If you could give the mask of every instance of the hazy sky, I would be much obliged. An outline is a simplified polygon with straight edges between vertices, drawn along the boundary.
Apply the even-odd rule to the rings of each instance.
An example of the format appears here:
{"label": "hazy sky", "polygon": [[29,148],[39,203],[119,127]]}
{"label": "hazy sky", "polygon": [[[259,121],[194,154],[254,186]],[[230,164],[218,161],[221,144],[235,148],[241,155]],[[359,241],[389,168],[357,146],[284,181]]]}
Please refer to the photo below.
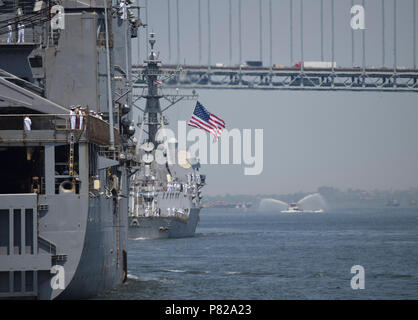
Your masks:
{"label": "hazy sky", "polygon": [[[229,194],[284,193],[302,191],[314,191],[318,186],[327,185],[341,188],[388,189],[418,187],[418,109],[416,93],[332,92],[295,91],[205,90],[199,89],[199,100],[208,110],[225,119],[228,128],[264,128],[264,170],[260,176],[245,176],[243,167],[238,165],[206,165],[201,169],[207,176],[206,195]],[[294,61],[290,62],[289,35],[289,0],[273,0],[273,63],[291,65],[300,59],[300,0],[294,0]],[[180,61],[193,64],[198,63],[197,0],[180,0]],[[212,62],[229,63],[229,18],[228,0],[211,0]],[[381,0],[366,0],[366,65],[378,67],[382,66],[382,39]],[[335,0],[335,60],[339,66],[351,66],[351,39],[350,16],[351,0]],[[413,67],[412,22],[412,0],[398,1],[397,16],[397,66]],[[243,51],[242,60],[259,60],[259,27],[258,0],[242,0]],[[319,0],[304,0],[304,60],[320,61],[320,39]],[[168,31],[167,0],[148,0],[148,15],[149,31],[155,31],[157,38],[157,49],[163,62],[168,63]],[[393,67],[393,0],[385,0],[385,66]],[[168,114],[171,125],[176,126],[178,120],[188,120],[193,111],[194,101],[179,103]],[[325,25],[324,42],[325,60],[330,61],[331,52],[330,9],[330,0],[324,0],[324,21]],[[269,64],[268,0],[263,0],[263,62]],[[171,63],[177,62],[176,12],[175,0],[171,0]],[[233,0],[233,64],[238,63],[238,0]],[[207,63],[207,0],[202,0],[202,63]],[[362,64],[361,32],[357,31],[355,49],[357,66]],[[144,59],[145,45],[145,31],[141,29],[140,59]],[[133,61],[137,61],[137,40],[133,44]],[[145,11],[141,15],[145,21]]]}

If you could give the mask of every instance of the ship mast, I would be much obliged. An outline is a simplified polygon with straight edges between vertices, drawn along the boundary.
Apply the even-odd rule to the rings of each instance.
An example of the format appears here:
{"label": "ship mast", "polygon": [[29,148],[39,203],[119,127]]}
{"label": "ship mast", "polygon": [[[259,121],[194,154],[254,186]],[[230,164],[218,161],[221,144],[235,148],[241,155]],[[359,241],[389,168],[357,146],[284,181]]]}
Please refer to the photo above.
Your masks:
{"label": "ship mast", "polygon": [[[143,124],[148,126],[148,142],[152,142],[155,146],[156,143],[155,138],[158,130],[162,123],[168,124],[167,120],[162,115],[166,110],[181,100],[185,99],[188,100],[192,100],[197,99],[198,96],[194,90],[193,90],[192,94],[163,94],[159,93],[159,85],[163,83],[157,78],[160,76],[164,76],[166,80],[178,75],[181,71],[181,67],[178,71],[168,73],[161,71],[162,62],[159,60],[157,55],[154,50],[155,41],[155,33],[150,33],[150,37],[149,42],[151,46],[151,51],[147,61],[145,59],[145,67],[143,74],[146,78],[148,90],[146,94],[139,96],[146,99],[146,106],[144,112]],[[161,98],[167,100],[170,104],[162,110],[160,103]]]}
{"label": "ship mast", "polygon": [[151,32],[149,42],[151,46],[151,52],[147,61],[146,62],[147,65],[146,72],[148,88],[148,92],[146,96],[146,102],[145,115],[144,120],[148,126],[148,141],[154,143],[155,143],[155,137],[160,123],[159,118],[161,115],[161,108],[159,99],[162,97],[158,95],[158,87],[157,83],[159,71],[161,65],[161,61],[159,61],[155,52],[154,51],[155,38],[155,34]]}

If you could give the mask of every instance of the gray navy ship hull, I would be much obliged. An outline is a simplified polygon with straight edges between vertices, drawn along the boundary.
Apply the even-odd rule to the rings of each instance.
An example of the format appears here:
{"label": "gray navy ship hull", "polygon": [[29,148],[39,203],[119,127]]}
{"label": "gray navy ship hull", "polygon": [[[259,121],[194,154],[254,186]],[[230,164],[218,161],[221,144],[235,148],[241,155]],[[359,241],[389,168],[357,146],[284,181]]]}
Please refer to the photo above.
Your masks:
{"label": "gray navy ship hull", "polygon": [[190,211],[189,218],[186,220],[176,218],[162,217],[144,217],[140,219],[138,225],[129,227],[128,236],[130,240],[141,239],[155,239],[174,238],[193,237],[197,226],[199,222],[199,216],[200,208],[191,208]]}
{"label": "gray navy ship hull", "polygon": [[[24,241],[13,241],[14,245],[2,236],[0,240],[0,298],[5,297],[45,299],[63,298],[67,299],[91,297],[105,290],[110,289],[123,282],[127,273],[127,208],[127,199],[120,200],[117,214],[114,209],[114,200],[101,197],[90,199],[86,195],[68,194],[56,195],[16,194],[0,194],[0,202],[1,222],[13,222],[0,224],[0,233]],[[62,266],[64,271],[61,283],[64,288],[53,288],[51,284],[52,266]],[[47,202],[47,210],[41,209]],[[7,219],[8,214],[12,217]]]}
{"label": "gray navy ship hull", "polygon": [[[79,299],[92,297],[104,291],[114,288],[125,280],[127,276],[127,236],[126,232],[127,210],[127,201],[121,201],[119,211],[119,216],[112,214],[113,208],[113,199],[99,199],[90,201],[83,250],[82,250],[79,263],[72,279],[65,291],[57,298],[62,299]],[[124,211],[121,207],[125,207]]]}
{"label": "gray navy ship hull", "polygon": [[[121,284],[127,277],[128,210],[129,180],[132,168],[138,164],[133,159],[134,149],[129,146],[135,132],[132,123],[131,39],[137,37],[137,29],[142,25],[127,4],[121,1],[86,1],[79,0],[37,1],[2,0],[0,4],[0,140],[0,178],[4,183],[0,185],[0,298],[75,299],[91,297]],[[114,95],[120,92],[126,92],[121,96]]]}

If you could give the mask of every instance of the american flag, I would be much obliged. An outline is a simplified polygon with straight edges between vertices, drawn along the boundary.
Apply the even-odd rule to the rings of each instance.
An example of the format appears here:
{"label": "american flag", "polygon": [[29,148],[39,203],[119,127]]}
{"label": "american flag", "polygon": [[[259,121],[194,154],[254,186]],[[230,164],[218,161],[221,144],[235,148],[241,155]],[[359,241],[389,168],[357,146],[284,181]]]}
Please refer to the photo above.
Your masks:
{"label": "american flag", "polygon": [[209,133],[214,135],[214,138],[217,139],[222,135],[222,131],[225,127],[225,122],[221,119],[208,111],[197,101],[192,117],[189,121],[188,125],[205,130]]}

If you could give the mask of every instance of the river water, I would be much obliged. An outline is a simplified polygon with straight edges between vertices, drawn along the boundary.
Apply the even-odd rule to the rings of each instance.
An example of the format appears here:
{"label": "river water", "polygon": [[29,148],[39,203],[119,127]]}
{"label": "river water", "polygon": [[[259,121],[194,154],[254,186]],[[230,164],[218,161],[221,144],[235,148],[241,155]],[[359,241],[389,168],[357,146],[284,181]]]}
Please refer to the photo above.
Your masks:
{"label": "river water", "polygon": [[[137,240],[129,242],[128,267],[128,282],[98,298],[103,299],[178,299],[182,300],[247,299],[418,299],[418,208],[385,208],[381,209],[363,209],[318,213],[287,214],[276,212],[226,212],[202,211],[195,238],[155,240]],[[355,264],[364,268],[364,289],[352,290],[351,280],[356,275],[350,271]]]}

